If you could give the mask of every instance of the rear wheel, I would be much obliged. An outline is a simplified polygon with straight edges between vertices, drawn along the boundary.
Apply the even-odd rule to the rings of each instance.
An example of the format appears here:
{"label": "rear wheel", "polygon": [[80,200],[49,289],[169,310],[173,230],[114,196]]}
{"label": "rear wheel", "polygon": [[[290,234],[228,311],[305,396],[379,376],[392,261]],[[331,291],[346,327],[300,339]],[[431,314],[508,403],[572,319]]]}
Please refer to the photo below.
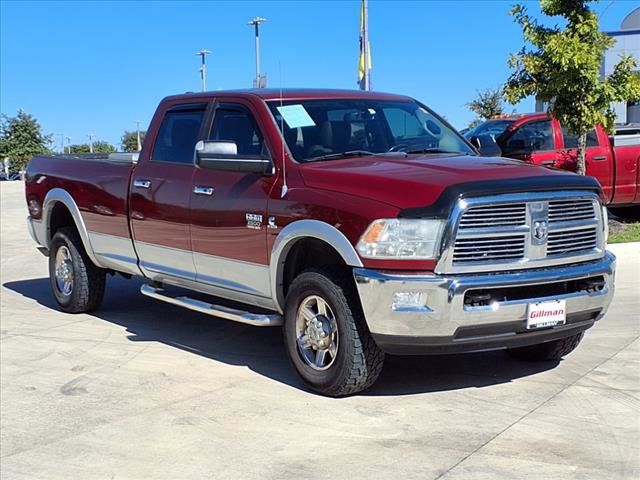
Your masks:
{"label": "rear wheel", "polygon": [[364,390],[373,384],[381,372],[384,359],[384,354],[374,342],[365,324],[354,288],[347,276],[336,272],[327,272],[311,269],[300,274],[292,283],[286,299],[285,311],[284,334],[287,349],[291,362],[306,384],[318,392],[332,396],[344,396]]}
{"label": "rear wheel", "polygon": [[79,313],[92,311],[99,306],[104,296],[106,271],[94,265],[88,257],[78,235],[74,230],[67,228],[62,228],[55,233],[51,241],[49,260],[49,267],[50,283],[54,297],[62,310],[69,313]]}
{"label": "rear wheel", "polygon": [[519,359],[529,361],[548,361],[559,360],[574,350],[578,345],[583,337],[583,332],[575,335],[561,339],[540,344],[516,348],[508,350],[508,353]]}

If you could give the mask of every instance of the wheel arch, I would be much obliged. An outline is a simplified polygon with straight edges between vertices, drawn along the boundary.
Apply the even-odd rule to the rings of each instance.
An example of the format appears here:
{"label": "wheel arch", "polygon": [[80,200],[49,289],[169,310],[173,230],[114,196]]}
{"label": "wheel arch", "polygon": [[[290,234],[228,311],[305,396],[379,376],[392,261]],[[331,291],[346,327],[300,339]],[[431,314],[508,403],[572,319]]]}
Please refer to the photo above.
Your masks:
{"label": "wheel arch", "polygon": [[285,292],[285,267],[293,248],[301,241],[314,241],[321,242],[336,253],[345,265],[355,267],[362,267],[363,265],[354,247],[344,234],[330,224],[316,220],[299,220],[286,225],[278,235],[271,251],[270,266],[270,274],[272,297],[281,314],[283,312]]}
{"label": "wheel arch", "polygon": [[59,188],[54,188],[48,192],[43,203],[43,210],[42,219],[46,229],[46,247],[49,248],[53,234],[53,221],[60,210],[59,209],[64,208],[73,222],[73,225],[78,233],[84,248],[88,256],[95,265],[101,267],[100,263],[97,259],[91,244],[87,230],[79,209],[73,198],[66,190]]}

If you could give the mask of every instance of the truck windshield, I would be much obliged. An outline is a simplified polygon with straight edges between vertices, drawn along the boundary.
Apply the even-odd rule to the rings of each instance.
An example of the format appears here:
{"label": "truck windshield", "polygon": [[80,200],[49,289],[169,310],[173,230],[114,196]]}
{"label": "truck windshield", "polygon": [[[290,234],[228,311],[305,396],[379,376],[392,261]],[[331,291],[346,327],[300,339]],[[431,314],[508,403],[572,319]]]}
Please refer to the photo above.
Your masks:
{"label": "truck windshield", "polygon": [[464,136],[469,139],[475,136],[491,136],[496,141],[515,120],[501,119],[498,120],[488,120],[467,131]]}
{"label": "truck windshield", "polygon": [[414,101],[393,101],[370,99],[330,99],[318,100],[272,101],[269,105],[291,153],[297,161],[305,162],[336,159],[346,157],[398,152],[422,154],[429,153],[474,154],[473,150],[460,135],[430,110]]}

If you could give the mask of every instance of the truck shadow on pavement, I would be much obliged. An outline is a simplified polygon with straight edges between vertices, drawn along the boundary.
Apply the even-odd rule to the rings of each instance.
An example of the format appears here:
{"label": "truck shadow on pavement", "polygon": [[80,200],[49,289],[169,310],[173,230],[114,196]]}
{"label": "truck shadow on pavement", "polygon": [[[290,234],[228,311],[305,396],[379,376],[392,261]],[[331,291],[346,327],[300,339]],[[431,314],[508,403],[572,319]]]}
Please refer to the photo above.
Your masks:
{"label": "truck shadow on pavement", "polygon": [[[140,280],[126,280],[120,277],[109,277],[104,301],[100,309],[89,314],[93,317],[124,327],[131,342],[157,342],[230,365],[244,366],[259,374],[302,390],[308,390],[289,364],[280,329],[254,327],[211,317],[148,298],[139,293]],[[456,355],[412,356],[387,356],[382,374],[375,385],[360,396],[378,396],[412,394],[484,387],[508,382],[554,368],[559,362],[527,363],[515,360],[502,351]],[[58,310],[51,293],[48,277],[3,283],[3,287],[36,301],[45,307]]]}

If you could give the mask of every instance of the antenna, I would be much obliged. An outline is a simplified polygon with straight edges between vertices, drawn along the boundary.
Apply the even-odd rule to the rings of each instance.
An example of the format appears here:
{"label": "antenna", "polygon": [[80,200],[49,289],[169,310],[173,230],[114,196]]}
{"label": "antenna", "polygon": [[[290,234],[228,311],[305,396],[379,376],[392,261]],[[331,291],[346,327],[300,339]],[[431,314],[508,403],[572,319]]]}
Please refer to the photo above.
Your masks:
{"label": "antenna", "polygon": [[[283,171],[283,185],[281,191],[281,198],[285,197],[288,191],[288,188],[286,174],[286,164],[287,162],[285,156],[285,146],[284,123],[284,117],[281,112],[281,117],[280,122],[282,151]],[[281,63],[279,60],[278,64],[279,70],[280,96],[280,107],[284,106],[283,105],[282,80]]]}

